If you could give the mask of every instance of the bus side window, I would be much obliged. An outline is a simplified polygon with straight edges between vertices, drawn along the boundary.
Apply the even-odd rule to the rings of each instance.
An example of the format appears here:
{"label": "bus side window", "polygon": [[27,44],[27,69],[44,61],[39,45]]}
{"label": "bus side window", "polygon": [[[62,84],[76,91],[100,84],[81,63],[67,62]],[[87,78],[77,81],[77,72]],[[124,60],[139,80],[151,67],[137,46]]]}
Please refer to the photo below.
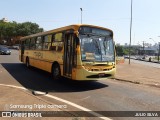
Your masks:
{"label": "bus side window", "polygon": [[34,50],[35,48],[36,38],[31,38],[30,43],[30,49]]}
{"label": "bus side window", "polygon": [[57,51],[62,51],[63,47],[64,35],[61,31],[60,33],[55,33],[57,34],[53,35],[52,39],[53,37],[53,39],[52,48],[51,46],[52,50]]}
{"label": "bus side window", "polygon": [[38,50],[42,50],[42,37],[40,35],[38,38],[37,36],[36,45],[36,49]]}
{"label": "bus side window", "polygon": [[52,35],[47,35],[45,36],[44,37],[43,50],[50,50],[51,43],[52,37]]}
{"label": "bus side window", "polygon": [[27,39],[26,38],[25,43],[24,45],[26,50],[28,50],[29,49],[30,39]]}

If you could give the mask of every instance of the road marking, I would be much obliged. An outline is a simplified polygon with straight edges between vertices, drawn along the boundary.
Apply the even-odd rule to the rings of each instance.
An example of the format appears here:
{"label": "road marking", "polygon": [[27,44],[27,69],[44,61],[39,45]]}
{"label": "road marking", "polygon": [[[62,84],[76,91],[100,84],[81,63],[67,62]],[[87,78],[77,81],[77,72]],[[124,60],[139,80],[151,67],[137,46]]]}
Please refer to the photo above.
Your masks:
{"label": "road marking", "polygon": [[79,100],[81,101],[85,100],[91,97],[90,96],[86,97]]}
{"label": "road marking", "polygon": [[[64,103],[68,104],[72,106],[82,110],[88,112],[93,115],[104,120],[113,120],[109,118],[102,115],[91,110],[81,106],[74,103],[61,98],[51,95],[48,94],[44,96],[54,99],[58,101],[60,101]],[[15,88],[26,90],[29,90],[23,87],[16,86],[12,85],[0,84],[0,86],[5,86]]]}
{"label": "road marking", "polygon": [[26,90],[29,90],[23,87],[16,86],[12,85],[0,84],[1,86],[5,86],[15,88]]}
{"label": "road marking", "polygon": [[[66,100],[59,98],[58,97],[47,94],[48,95],[44,95],[50,98],[52,98],[59,101],[63,102],[72,106],[82,110],[85,111],[89,112],[89,113],[98,117],[104,120],[112,120],[112,119],[105,117],[102,115],[91,110],[76,104]],[[103,117],[102,118],[102,116],[103,116]]]}

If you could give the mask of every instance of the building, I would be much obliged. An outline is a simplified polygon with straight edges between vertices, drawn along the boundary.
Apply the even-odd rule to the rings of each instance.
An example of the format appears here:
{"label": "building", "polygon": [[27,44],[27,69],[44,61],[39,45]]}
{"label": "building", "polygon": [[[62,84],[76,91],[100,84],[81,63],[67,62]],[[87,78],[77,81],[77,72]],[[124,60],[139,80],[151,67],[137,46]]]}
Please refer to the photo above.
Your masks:
{"label": "building", "polygon": [[146,55],[152,55],[150,56],[154,55],[157,55],[158,53],[158,49],[153,47],[145,47],[145,48],[140,50],[140,52]]}
{"label": "building", "polygon": [[2,18],[1,21],[4,22],[9,22],[7,18]]}
{"label": "building", "polygon": [[[158,54],[159,46],[160,45],[156,44],[152,46],[150,43],[149,46],[136,45],[132,45],[130,46],[131,50],[130,48],[131,52],[131,55],[144,55],[157,56]],[[129,51],[129,45],[127,44],[123,45],[119,45],[123,47],[123,50],[128,51]]]}

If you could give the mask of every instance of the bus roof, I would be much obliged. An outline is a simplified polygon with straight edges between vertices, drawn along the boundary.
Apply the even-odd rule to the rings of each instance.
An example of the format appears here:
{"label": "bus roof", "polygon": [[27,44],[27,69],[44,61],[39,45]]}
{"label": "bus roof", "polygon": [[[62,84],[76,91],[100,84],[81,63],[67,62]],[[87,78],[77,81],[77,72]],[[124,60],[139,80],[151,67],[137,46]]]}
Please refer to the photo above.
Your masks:
{"label": "bus roof", "polygon": [[54,33],[63,31],[71,29],[76,30],[80,29],[79,28],[79,27],[84,26],[93,27],[105,30],[108,30],[112,32],[112,30],[110,30],[110,29],[98,26],[91,25],[85,24],[73,24],[75,25],[71,25],[63,27],[62,27],[47,31],[34,34],[27,36],[21,37],[20,40],[22,40],[33,37],[46,35],[49,34],[53,34]]}

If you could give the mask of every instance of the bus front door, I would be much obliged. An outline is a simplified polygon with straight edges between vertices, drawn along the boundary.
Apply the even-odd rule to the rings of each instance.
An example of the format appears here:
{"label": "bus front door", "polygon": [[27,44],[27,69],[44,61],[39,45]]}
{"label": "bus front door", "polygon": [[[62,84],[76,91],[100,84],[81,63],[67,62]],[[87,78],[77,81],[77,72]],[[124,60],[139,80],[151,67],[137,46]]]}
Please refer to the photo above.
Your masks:
{"label": "bus front door", "polygon": [[64,60],[63,64],[64,62],[63,72],[64,76],[69,77],[67,78],[72,78],[72,69],[73,65],[72,62],[73,64],[74,54],[73,56],[74,52],[74,48],[73,50],[74,46],[73,34],[67,34],[65,35],[64,50]]}
{"label": "bus front door", "polygon": [[21,62],[24,62],[24,41],[22,41],[21,46]]}

